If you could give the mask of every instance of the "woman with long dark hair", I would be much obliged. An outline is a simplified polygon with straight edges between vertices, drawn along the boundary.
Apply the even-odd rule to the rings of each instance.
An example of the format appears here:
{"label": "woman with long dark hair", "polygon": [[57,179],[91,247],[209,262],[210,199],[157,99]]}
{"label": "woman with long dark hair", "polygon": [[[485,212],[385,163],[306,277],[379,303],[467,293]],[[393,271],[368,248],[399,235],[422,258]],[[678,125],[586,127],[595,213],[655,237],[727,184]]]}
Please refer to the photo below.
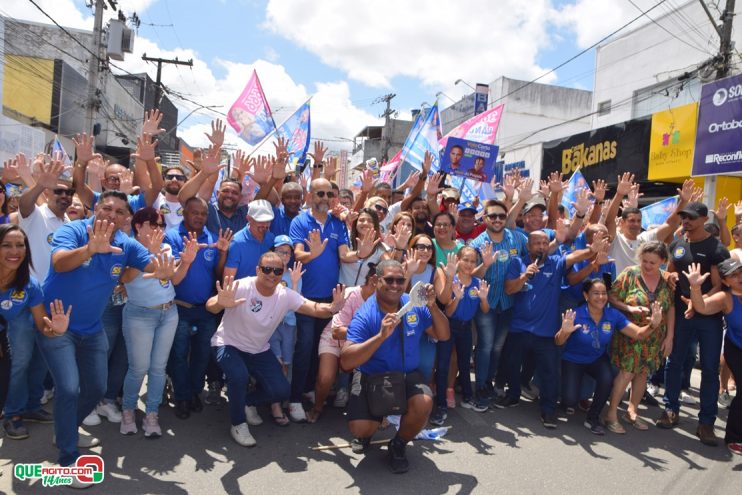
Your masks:
{"label": "woman with long dark hair", "polygon": [[365,258],[352,262],[342,262],[340,268],[339,283],[347,287],[353,287],[363,283],[369,270],[368,263],[378,263],[386,250],[385,246],[380,242],[381,236],[379,218],[374,208],[362,208],[359,212],[358,216],[353,223],[350,235],[351,249],[356,250],[360,241],[377,242],[370,255]]}

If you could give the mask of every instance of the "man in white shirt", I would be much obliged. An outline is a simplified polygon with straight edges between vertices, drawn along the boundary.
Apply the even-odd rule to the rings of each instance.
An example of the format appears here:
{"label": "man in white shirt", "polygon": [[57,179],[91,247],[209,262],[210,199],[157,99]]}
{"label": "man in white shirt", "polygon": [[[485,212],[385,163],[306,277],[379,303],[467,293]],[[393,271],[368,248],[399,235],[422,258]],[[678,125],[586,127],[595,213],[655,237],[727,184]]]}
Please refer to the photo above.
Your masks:
{"label": "man in white shirt", "polygon": [[153,206],[160,211],[164,218],[168,229],[177,228],[183,219],[183,208],[178,198],[178,194],[181,188],[185,183],[187,179],[185,170],[179,166],[173,166],[163,170],[164,188],[156,198]]}
{"label": "man in white shirt", "polygon": [[[274,251],[261,255],[256,268],[257,277],[247,277],[236,281],[231,277],[225,277],[224,289],[217,280],[216,286],[218,294],[207,301],[206,309],[215,314],[224,310],[224,316],[211,342],[217,360],[225,374],[227,382],[231,424],[231,436],[239,444],[250,448],[257,443],[250,433],[248,424],[255,426],[262,422],[257,414],[255,406],[288,400],[290,393],[290,386],[282,371],[281,365],[270,349],[269,339],[289,310],[317,318],[329,318],[342,307],[342,290],[340,286],[333,290],[333,303],[318,303],[306,299],[296,292],[281,285],[284,263]],[[251,374],[259,384],[253,392],[247,393],[248,378]]]}

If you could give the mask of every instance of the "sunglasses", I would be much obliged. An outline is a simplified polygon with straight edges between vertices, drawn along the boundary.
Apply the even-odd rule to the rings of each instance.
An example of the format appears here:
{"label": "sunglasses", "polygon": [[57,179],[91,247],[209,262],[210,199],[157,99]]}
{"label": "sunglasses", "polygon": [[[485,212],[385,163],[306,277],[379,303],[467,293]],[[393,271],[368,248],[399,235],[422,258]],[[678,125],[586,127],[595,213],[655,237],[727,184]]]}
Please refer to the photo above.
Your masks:
{"label": "sunglasses", "polygon": [[494,213],[492,214],[485,215],[491,220],[506,220],[507,218],[507,214],[503,213]]}
{"label": "sunglasses", "polygon": [[283,275],[284,271],[284,267],[275,268],[277,267],[259,266],[260,270],[265,274],[267,275],[271,273],[271,271],[274,275],[279,276]]}
{"label": "sunglasses", "polygon": [[72,189],[57,188],[52,191],[56,195],[65,195],[70,197],[74,196],[76,190]]}
{"label": "sunglasses", "polygon": [[384,207],[385,206],[379,204],[375,204],[374,207],[377,211],[383,214],[387,214],[388,212],[388,208]]}
{"label": "sunglasses", "polygon": [[432,245],[424,244],[415,244],[413,247],[414,249],[419,250],[428,250],[432,251],[433,250],[433,246]]}
{"label": "sunglasses", "polygon": [[314,193],[318,198],[324,198],[325,196],[329,199],[332,199],[336,197],[336,195],[334,191],[327,191],[329,192],[322,191],[318,191]]}
{"label": "sunglasses", "polygon": [[186,180],[186,176],[184,175],[166,175],[165,178],[165,180],[175,180],[181,182]]}
{"label": "sunglasses", "polygon": [[402,285],[406,282],[406,278],[402,277],[382,277],[383,281],[388,285]]}

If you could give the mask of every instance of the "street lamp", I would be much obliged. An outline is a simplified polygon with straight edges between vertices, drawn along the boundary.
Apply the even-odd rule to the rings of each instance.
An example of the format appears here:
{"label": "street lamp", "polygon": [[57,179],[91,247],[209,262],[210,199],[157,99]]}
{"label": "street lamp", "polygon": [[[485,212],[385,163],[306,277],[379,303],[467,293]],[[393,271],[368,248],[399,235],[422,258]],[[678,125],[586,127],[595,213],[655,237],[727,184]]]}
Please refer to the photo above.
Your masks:
{"label": "street lamp", "polygon": [[457,79],[454,84],[457,85],[460,83],[462,83],[464,84],[474,91],[476,91],[476,89],[471,85],[462,79]]}

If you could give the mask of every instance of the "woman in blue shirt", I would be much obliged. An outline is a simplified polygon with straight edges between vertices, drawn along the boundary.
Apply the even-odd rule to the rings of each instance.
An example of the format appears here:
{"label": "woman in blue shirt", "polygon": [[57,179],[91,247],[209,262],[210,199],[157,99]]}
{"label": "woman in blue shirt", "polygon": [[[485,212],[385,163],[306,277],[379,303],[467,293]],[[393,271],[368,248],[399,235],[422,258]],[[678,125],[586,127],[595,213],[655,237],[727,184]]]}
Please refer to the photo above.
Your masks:
{"label": "woman in blue shirt", "polygon": [[[717,265],[718,271],[727,290],[717,292],[707,297],[703,296],[701,286],[711,273],[701,274],[700,264],[694,263],[689,266],[688,272],[682,273],[688,278],[693,309],[702,315],[710,315],[723,312],[726,323],[726,333],[723,346],[723,352],[725,360],[733,375],[738,380],[742,379],[742,261],[730,258]],[[738,392],[729,407],[724,441],[732,454],[742,455],[742,400]]]}
{"label": "woman in blue shirt", "polygon": [[10,378],[6,403],[4,428],[8,438],[19,439],[27,438],[29,434],[23,420],[47,423],[53,422],[52,415],[42,409],[40,401],[43,392],[43,383],[46,373],[46,368],[36,344],[36,332],[34,325],[48,337],[60,336],[67,330],[69,313],[63,314],[61,301],[57,300],[51,302],[52,320],[49,320],[43,301],[43,295],[40,284],[30,275],[31,253],[27,236],[17,224],[2,224],[0,228],[0,314],[8,323],[7,337],[12,355]]}
{"label": "woman in blue shirt", "polygon": [[[628,321],[622,313],[610,307],[606,307],[608,300],[608,293],[605,283],[602,279],[590,279],[583,283],[583,293],[586,303],[575,310],[567,310],[563,316],[562,326],[555,336],[556,345],[565,345],[562,357],[562,405],[566,408],[574,408],[578,402],[581,382],[583,375],[587,374],[596,380],[595,393],[584,426],[597,435],[603,435],[604,431],[599,422],[600,414],[611,392],[613,381],[613,372],[606,351],[613,335],[617,331],[633,339],[643,340],[660,325],[662,318],[662,309],[658,302],[653,303],[650,325],[640,327]],[[616,426],[620,427],[619,423],[606,421],[606,427],[611,431],[618,433]]]}

